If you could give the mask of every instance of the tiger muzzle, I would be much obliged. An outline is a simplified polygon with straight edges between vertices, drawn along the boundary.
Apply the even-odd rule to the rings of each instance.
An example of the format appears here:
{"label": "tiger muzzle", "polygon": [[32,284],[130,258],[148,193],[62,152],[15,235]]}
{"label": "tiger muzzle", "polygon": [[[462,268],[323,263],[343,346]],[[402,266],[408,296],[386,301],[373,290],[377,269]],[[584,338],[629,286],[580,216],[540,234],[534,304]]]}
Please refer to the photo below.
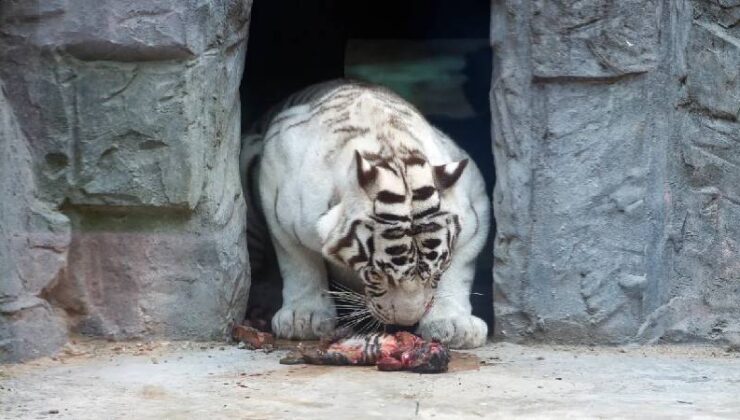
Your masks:
{"label": "tiger muzzle", "polygon": [[418,323],[422,316],[424,315],[427,302],[427,294],[424,289],[418,282],[410,281],[404,281],[390,294],[392,315],[391,318],[394,324],[405,326],[410,326]]}

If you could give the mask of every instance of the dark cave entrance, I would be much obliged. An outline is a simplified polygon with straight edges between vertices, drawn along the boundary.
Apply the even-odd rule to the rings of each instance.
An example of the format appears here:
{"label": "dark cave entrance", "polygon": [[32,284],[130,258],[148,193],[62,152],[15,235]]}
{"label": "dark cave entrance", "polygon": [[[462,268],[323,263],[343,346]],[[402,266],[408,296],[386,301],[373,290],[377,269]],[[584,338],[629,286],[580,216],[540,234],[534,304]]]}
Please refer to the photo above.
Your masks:
{"label": "dark cave entrance", "polygon": [[[353,77],[387,85],[420,108],[430,122],[448,134],[471,155],[483,174],[490,198],[494,183],[494,165],[491,147],[491,127],[489,93],[492,71],[492,54],[489,41],[490,21],[490,2],[486,0],[466,0],[455,2],[440,0],[413,0],[400,2],[388,0],[360,0],[351,2],[339,0],[254,0],[244,75],[241,86],[242,126],[244,130],[270,107],[292,93],[310,84],[341,77]],[[252,271],[252,289],[250,293],[247,319],[269,318],[281,303],[279,276],[274,268],[255,266]],[[494,221],[487,243],[478,260],[472,297],[473,313],[488,322],[489,334],[493,332],[492,272]]]}

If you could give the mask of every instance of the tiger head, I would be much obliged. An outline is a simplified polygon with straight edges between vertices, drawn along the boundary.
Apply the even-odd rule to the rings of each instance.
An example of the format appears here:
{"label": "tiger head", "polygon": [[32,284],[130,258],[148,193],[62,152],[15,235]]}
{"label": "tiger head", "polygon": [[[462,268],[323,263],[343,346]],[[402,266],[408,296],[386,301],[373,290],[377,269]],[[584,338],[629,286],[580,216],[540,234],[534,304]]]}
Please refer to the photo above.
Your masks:
{"label": "tiger head", "polygon": [[361,202],[344,208],[345,219],[334,218],[340,226],[328,226],[327,219],[320,221],[319,231],[324,239],[324,254],[330,261],[350,268],[358,274],[364,285],[365,300],[372,315],[384,324],[413,325],[419,321],[430,305],[442,273],[447,269],[461,227],[459,217],[449,194],[452,188],[461,176],[467,164],[467,160],[436,166],[431,165],[418,153],[401,160],[382,159],[372,154],[365,155],[355,152],[356,180],[360,191],[354,199]]}

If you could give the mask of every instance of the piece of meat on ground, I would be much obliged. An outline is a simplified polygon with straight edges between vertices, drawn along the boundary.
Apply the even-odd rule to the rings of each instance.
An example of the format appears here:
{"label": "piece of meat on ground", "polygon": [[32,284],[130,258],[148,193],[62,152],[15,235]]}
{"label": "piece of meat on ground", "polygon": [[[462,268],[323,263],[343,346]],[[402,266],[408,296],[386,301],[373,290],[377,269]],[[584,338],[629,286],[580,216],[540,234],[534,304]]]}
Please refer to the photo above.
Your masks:
{"label": "piece of meat on ground", "polygon": [[232,337],[237,341],[245,343],[249,347],[255,349],[271,349],[274,345],[274,336],[269,333],[263,332],[251,327],[242,325],[235,325],[232,330]]}
{"label": "piece of meat on ground", "polygon": [[379,370],[387,371],[408,370],[421,373],[434,373],[446,371],[449,360],[449,352],[442,344],[434,341],[426,342],[419,337],[407,332],[400,332],[393,334],[384,334],[380,333],[365,335],[344,336],[341,332],[323,340],[319,348],[305,348],[299,347],[298,352],[290,354],[280,361],[285,364],[303,363],[325,365],[376,365]]}

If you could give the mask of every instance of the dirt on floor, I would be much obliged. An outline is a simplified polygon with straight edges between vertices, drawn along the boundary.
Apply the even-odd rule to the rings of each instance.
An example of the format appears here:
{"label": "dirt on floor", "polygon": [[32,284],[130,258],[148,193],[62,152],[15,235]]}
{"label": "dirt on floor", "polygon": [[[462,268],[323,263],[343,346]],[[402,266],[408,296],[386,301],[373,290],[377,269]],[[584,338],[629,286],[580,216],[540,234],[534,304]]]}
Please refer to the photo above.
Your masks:
{"label": "dirt on floor", "polygon": [[448,374],[424,375],[406,372],[381,372],[372,367],[288,366],[277,363],[285,349],[268,353],[221,343],[163,342],[117,343],[77,340],[56,357],[15,365],[0,366],[0,418],[95,419],[304,419],[425,418],[444,419],[485,418],[646,418],[655,419],[685,417],[714,418],[740,418],[740,353],[718,348],[691,346],[613,347],[522,346],[504,343],[490,344],[479,350],[455,353]]}

